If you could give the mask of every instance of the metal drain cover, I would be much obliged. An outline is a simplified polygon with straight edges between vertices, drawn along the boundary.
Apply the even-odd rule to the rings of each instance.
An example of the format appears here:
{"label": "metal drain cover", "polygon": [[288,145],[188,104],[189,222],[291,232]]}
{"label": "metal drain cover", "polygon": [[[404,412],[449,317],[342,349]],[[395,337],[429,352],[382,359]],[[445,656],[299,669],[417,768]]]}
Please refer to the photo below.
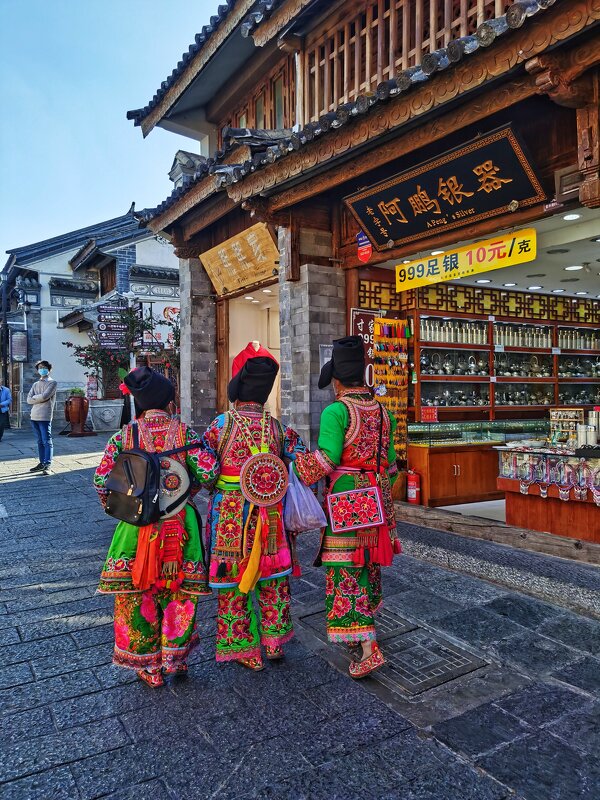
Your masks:
{"label": "metal drain cover", "polygon": [[[471,654],[438,635],[421,628],[399,616],[395,611],[383,606],[377,614],[377,626],[378,638],[387,662],[386,666],[373,673],[372,678],[393,693],[414,696],[485,666],[487,662]],[[323,641],[327,641],[324,610],[301,617],[299,622],[309,628]],[[344,644],[331,645],[349,662],[350,657]]]}

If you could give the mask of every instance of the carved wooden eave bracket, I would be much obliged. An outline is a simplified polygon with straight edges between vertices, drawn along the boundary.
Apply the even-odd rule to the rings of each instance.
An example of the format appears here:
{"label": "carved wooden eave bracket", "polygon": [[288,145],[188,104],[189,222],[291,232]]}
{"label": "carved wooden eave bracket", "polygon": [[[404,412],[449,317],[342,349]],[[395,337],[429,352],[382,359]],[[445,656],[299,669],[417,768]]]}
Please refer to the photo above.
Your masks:
{"label": "carved wooden eave bracket", "polygon": [[[392,160],[446,134],[443,118],[431,121],[425,120],[416,128],[413,124],[435,111],[461,99],[463,104],[452,111],[454,130],[536,94],[539,89],[533,76],[520,76],[494,90],[493,95],[473,100],[468,99],[469,94],[508,73],[525,61],[533,59],[553,47],[596,25],[600,20],[600,0],[574,0],[569,2],[557,4],[510,35],[500,39],[498,43],[439,73],[420,88],[375,107],[351,123],[314,140],[275,162],[255,171],[240,181],[226,188],[229,196],[237,203],[258,195],[273,195],[270,205],[271,213],[282,209]],[[406,148],[399,152],[397,143],[386,143],[371,151],[367,164],[364,159],[350,159],[351,153],[391,131],[401,132],[402,127],[408,130]],[[581,73],[594,63],[594,41],[576,44],[571,55],[574,75],[576,63],[581,66]],[[316,169],[345,159],[343,174],[322,173],[315,182],[307,180]],[[292,180],[299,184],[288,189]],[[425,128],[428,133],[425,139],[421,134]]]}
{"label": "carved wooden eave bracket", "polygon": [[260,47],[264,46],[275,37],[291,22],[295,19],[302,10],[310,4],[314,0],[290,0],[276,11],[267,19],[256,27],[252,33],[252,37],[256,46]]}
{"label": "carved wooden eave bracket", "polygon": [[579,194],[580,203],[588,208],[600,208],[600,68],[600,35],[581,47],[585,54],[585,59],[574,60],[560,54],[547,54],[530,60],[525,65],[528,72],[534,76],[538,93],[546,95],[559,105],[576,109],[578,141],[578,163],[582,178]]}

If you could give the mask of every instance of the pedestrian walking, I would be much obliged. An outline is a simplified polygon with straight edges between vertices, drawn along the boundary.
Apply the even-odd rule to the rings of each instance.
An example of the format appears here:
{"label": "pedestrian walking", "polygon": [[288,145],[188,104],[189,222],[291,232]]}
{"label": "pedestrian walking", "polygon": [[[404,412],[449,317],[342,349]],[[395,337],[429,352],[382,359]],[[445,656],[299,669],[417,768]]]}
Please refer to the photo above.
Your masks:
{"label": "pedestrian walking", "polygon": [[[218,662],[235,661],[253,670],[263,670],[261,644],[265,647],[267,659],[273,660],[283,658],[283,645],[293,637],[290,603],[289,575],[292,570],[290,545],[284,528],[282,500],[287,486],[287,464],[306,448],[294,429],[286,428],[264,408],[275,381],[280,366],[271,355],[255,355],[248,349],[236,357],[236,373],[227,387],[232,408],[215,419],[204,435],[204,441],[219,457],[219,475],[209,506],[207,524],[207,545],[210,549],[209,585],[218,590],[216,658]],[[253,602],[253,596],[258,605],[258,614]]]}
{"label": "pedestrian walking", "polygon": [[41,472],[45,475],[50,474],[53,455],[52,422],[56,397],[57,383],[51,376],[52,364],[44,359],[34,365],[40,377],[32,386],[28,394],[27,403],[32,406],[31,413],[31,423],[37,441],[39,461],[37,465],[30,469],[32,473]]}
{"label": "pedestrian walking", "polygon": [[391,565],[394,554],[400,552],[400,543],[397,538],[391,489],[397,473],[393,436],[396,422],[374,397],[364,383],[365,360],[363,340],[358,336],[349,336],[333,342],[332,359],[322,367],[318,385],[321,390],[333,382],[336,400],[322,411],[317,450],[297,455],[294,469],[305,484],[309,486],[326,476],[326,510],[328,525],[324,530],[316,563],[326,567],[326,619],[328,639],[333,642],[344,642],[353,650],[361,646],[360,658],[352,661],[349,670],[352,677],[361,678],[386,663],[376,640],[375,615],[382,602],[381,567]]}
{"label": "pedestrian walking", "polygon": [[10,389],[2,384],[0,384],[0,441],[2,440],[5,429],[10,428],[10,410],[12,403],[12,395]]}
{"label": "pedestrian walking", "polygon": [[[187,673],[187,657],[198,641],[195,623],[198,596],[210,594],[201,536],[201,520],[195,507],[187,501],[191,493],[216,480],[217,462],[214,454],[206,450],[196,432],[171,414],[175,393],[173,385],[163,376],[148,367],[141,367],[128,374],[124,380],[125,391],[133,395],[140,416],[111,437],[94,477],[94,483],[105,510],[109,499],[109,480],[120,454],[135,448],[151,453],[165,453],[160,460],[159,502],[161,510],[161,519],[141,527],[121,520],[117,525],[101,575],[98,592],[115,595],[113,664],[136,671],[139,678],[152,687],[163,686],[165,675]],[[132,491],[136,485],[137,473],[130,478]]]}

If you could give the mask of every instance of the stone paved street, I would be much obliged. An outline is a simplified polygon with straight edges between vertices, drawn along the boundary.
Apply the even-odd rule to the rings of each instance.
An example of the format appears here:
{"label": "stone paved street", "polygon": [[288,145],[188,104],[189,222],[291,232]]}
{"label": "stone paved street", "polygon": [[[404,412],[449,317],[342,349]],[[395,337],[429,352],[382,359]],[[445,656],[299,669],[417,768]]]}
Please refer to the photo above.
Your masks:
{"label": "stone paved street", "polygon": [[[58,800],[62,798],[129,800],[260,798],[447,800],[596,800],[600,795],[600,627],[590,600],[600,590],[600,570],[525,553],[515,557],[505,548],[478,541],[471,552],[450,535],[404,526],[408,552],[386,575],[381,643],[391,662],[377,677],[356,685],[347,676],[345,650],[327,645],[323,636],[323,573],[309,566],[316,539],[310,534],[301,540],[304,577],[292,583],[298,636],[288,647],[286,663],[270,663],[262,674],[253,674],[234,664],[219,666],[214,661],[214,598],[199,603],[200,646],[194,653],[189,677],[157,692],[137,682],[133,674],[111,667],[111,599],[95,595],[95,586],[113,528],[96,499],[90,480],[104,442],[103,436],[75,439],[56,436],[55,475],[30,477],[28,469],[35,464],[32,438],[27,431],[9,431],[0,445],[0,794],[4,800]],[[439,565],[441,552],[450,552],[462,547],[465,574]],[[548,601],[553,587],[569,586],[567,607]],[[495,583],[473,576],[475,562],[490,565]],[[526,595],[516,590],[515,574],[535,575]],[[589,608],[587,617],[572,609]],[[455,556],[446,561],[460,568]]]}

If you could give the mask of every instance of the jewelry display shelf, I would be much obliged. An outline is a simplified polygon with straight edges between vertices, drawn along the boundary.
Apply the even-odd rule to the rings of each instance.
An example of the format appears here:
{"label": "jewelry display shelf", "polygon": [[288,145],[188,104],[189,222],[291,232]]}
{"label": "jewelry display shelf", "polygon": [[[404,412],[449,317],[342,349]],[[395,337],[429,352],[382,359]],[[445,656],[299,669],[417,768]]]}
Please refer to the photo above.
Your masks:
{"label": "jewelry display shelf", "polygon": [[[576,325],[552,320],[522,318],[517,322],[513,319],[493,315],[454,311],[409,311],[414,335],[409,342],[414,374],[410,406],[416,423],[421,421],[421,407],[438,407],[439,419],[453,419],[457,412],[466,413],[468,419],[504,419],[512,413],[545,416],[550,407],[563,405],[589,408],[600,404],[600,376],[572,377],[558,375],[566,371],[567,355],[578,367],[577,355],[591,362],[578,371],[595,372],[600,361],[600,324],[588,322]],[[456,405],[447,406],[430,402],[436,398],[431,386],[444,382],[454,388],[457,383],[490,385],[485,391],[486,404],[470,406]],[[463,353],[469,351],[485,362],[488,375],[446,373],[442,375],[429,374],[432,356],[427,350],[435,350],[442,365],[445,359],[454,363],[449,369],[455,370]],[[552,402],[524,404],[499,403],[500,391],[507,395],[506,384],[544,384],[544,393],[552,397]],[[581,343],[597,342],[597,348],[564,348],[559,345],[569,336],[579,336]],[[518,374],[506,375],[497,373],[507,370],[507,360],[510,370],[519,369]],[[432,341],[432,329],[440,336],[444,335],[445,341]],[[470,337],[479,341],[447,341],[448,338],[463,338]],[[524,365],[530,376],[520,375]],[[536,370],[543,371],[543,375],[530,374]],[[512,339],[522,343],[503,343]],[[569,384],[573,384],[573,391],[569,392]],[[587,388],[587,398],[581,395]],[[531,366],[526,360],[531,355]]]}

